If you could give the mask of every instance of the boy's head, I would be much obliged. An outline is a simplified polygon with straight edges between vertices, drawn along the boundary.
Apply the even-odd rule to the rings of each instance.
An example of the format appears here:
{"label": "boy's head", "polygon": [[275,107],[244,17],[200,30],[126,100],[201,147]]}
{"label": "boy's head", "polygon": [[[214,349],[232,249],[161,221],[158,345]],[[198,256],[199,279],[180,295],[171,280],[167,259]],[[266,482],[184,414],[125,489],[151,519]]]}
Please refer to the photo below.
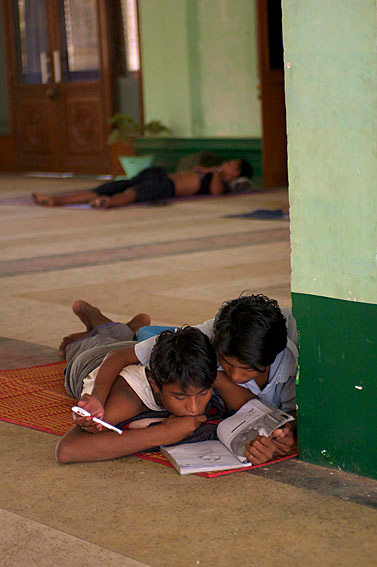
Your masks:
{"label": "boy's head", "polygon": [[196,328],[188,326],[174,330],[165,330],[157,338],[150,357],[151,385],[155,393],[159,395],[164,406],[169,412],[177,416],[194,415],[202,415],[212,394],[212,386],[215,380],[217,372],[217,360],[215,352],[208,337]]}
{"label": "boy's head", "polygon": [[214,324],[214,347],[225,372],[230,379],[238,383],[244,383],[255,378],[272,364],[278,354],[287,346],[287,332],[286,321],[276,301],[260,294],[255,295],[242,295],[236,299],[225,302],[218,312]]}
{"label": "boy's head", "polygon": [[222,165],[222,179],[227,183],[231,183],[235,179],[241,177],[245,177],[252,178],[253,174],[253,169],[247,160],[243,159],[234,159],[224,162]]}

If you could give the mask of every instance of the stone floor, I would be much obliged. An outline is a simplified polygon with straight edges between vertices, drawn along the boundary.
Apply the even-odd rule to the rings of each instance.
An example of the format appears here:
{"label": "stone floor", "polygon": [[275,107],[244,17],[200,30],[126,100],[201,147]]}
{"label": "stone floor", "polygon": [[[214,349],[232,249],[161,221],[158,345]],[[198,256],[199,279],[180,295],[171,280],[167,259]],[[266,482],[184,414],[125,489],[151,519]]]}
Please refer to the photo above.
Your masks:
{"label": "stone floor", "polygon": [[[0,567],[88,565],[171,567],[277,566],[286,561],[305,566],[371,566],[376,564],[377,540],[377,481],[315,466],[297,460],[211,479],[192,476],[180,477],[174,470],[131,457],[102,463],[59,466],[53,456],[58,437],[0,421]],[[235,297],[245,290],[262,292],[279,300],[281,306],[290,306],[289,223],[285,220],[257,220],[225,218],[227,214],[242,213],[261,208],[279,209],[288,199],[284,188],[240,196],[187,200],[160,207],[141,205],[103,212],[86,208],[38,208],[28,198],[32,191],[60,192],[93,187],[94,180],[50,179],[6,175],[0,176],[0,239],[1,243],[0,282],[2,305],[0,348],[1,368],[17,368],[57,361],[57,347],[62,336],[81,329],[70,308],[78,297],[99,306],[111,319],[125,321],[138,311],[149,312],[153,324],[195,324],[213,316],[224,299]]]}

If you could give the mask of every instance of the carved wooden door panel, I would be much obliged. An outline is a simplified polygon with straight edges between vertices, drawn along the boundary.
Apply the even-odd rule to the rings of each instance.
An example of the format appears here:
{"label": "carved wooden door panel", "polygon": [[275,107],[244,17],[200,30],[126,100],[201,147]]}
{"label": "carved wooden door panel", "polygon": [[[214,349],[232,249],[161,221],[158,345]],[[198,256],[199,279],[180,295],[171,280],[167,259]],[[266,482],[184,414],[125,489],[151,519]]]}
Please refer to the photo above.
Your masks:
{"label": "carved wooden door panel", "polygon": [[105,172],[110,170],[110,154],[106,142],[108,131],[107,120],[112,114],[109,66],[106,8],[106,0],[8,0],[5,17],[9,24],[10,82],[17,164],[20,169],[65,172]]}

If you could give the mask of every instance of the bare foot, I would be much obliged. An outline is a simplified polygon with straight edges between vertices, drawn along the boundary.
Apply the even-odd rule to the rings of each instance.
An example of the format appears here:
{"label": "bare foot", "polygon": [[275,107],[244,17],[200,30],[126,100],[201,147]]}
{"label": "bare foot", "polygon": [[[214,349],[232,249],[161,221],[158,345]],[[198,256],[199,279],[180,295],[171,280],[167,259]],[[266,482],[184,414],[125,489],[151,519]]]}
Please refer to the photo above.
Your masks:
{"label": "bare foot", "polygon": [[150,316],[144,313],[140,313],[136,315],[126,324],[134,331],[135,335],[139,329],[144,326],[149,326],[151,322]]}
{"label": "bare foot", "polygon": [[92,330],[99,325],[109,323],[114,321],[103,315],[99,309],[86,302],[82,300],[78,300],[73,303],[72,309],[74,313],[82,322],[85,326],[88,332]]}
{"label": "bare foot", "polygon": [[[91,331],[97,326],[113,322],[112,320],[102,314],[102,312],[97,308],[82,300],[76,300],[72,307],[73,312],[75,313],[86,327],[87,331]],[[126,324],[136,333],[140,327],[150,325],[151,320],[148,314],[142,313],[138,313]]]}
{"label": "bare foot", "polygon": [[[82,300],[76,300],[72,306],[72,310],[86,327],[86,331],[70,334],[63,338],[59,348],[59,356],[63,359],[65,359],[66,349],[69,344],[83,338],[87,337],[94,328],[101,325],[114,322],[112,320],[102,314],[99,309]],[[127,324],[132,330],[136,334],[141,327],[150,325],[151,320],[148,314],[143,313],[139,313],[132,318]]]}
{"label": "bare foot", "polygon": [[111,198],[110,197],[102,196],[104,197],[99,197],[90,202],[91,207],[94,208],[103,208],[105,209],[110,207]]}
{"label": "bare foot", "polygon": [[32,193],[32,197],[34,201],[37,205],[46,206],[54,206],[55,204],[53,196],[46,195],[38,193]]}
{"label": "bare foot", "polygon": [[63,338],[61,344],[60,342],[58,354],[61,359],[65,360],[66,354],[66,349],[69,344],[90,335],[90,331],[83,331],[85,332],[80,332],[71,334]]}

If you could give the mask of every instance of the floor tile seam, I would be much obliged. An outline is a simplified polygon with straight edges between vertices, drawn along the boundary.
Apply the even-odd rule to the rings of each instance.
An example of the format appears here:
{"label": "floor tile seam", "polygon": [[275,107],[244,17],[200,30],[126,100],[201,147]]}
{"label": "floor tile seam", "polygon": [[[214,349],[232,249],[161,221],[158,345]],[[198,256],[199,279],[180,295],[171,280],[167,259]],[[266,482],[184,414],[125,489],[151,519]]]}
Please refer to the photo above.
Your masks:
{"label": "floor tile seam", "polygon": [[[37,232],[32,229],[28,232],[9,235],[8,233],[0,237],[0,242],[17,242],[22,239],[29,240],[31,233],[34,238],[43,237],[54,235],[59,236],[63,236],[67,233],[67,228],[51,229]],[[154,218],[144,220],[138,219],[128,220],[127,225],[127,229],[131,230],[148,229],[161,229],[161,223],[167,219]],[[205,213],[200,213],[196,214],[184,215],[185,222],[200,222],[212,225],[218,223],[219,220],[218,215],[212,217]],[[124,228],[124,219],[121,221],[114,221],[100,225],[104,228],[114,230],[120,228]],[[73,227],[73,231],[78,234],[87,232],[98,225],[86,224],[84,227],[78,226]],[[169,225],[178,229],[183,227],[176,221],[170,224],[169,218]],[[21,217],[25,219],[25,215],[19,215],[15,218]],[[28,220],[36,218],[28,216]],[[8,221],[8,215],[4,218]]]}
{"label": "floor tile seam", "polygon": [[[195,245],[196,242],[200,243],[205,240],[211,243],[222,241],[229,239],[237,240],[247,238],[251,241],[256,240],[262,237],[268,238],[270,236],[280,235],[282,240],[285,240],[289,233],[281,229],[281,231],[248,232],[234,233],[230,232],[222,235],[214,234],[205,234],[201,237],[180,239],[173,239],[166,241],[152,240],[148,240],[130,243],[125,242],[123,246],[116,245],[121,238],[116,239],[118,242],[114,242],[115,238],[109,238],[108,244],[105,239],[91,237],[81,241],[91,246],[78,251],[68,249],[66,252],[56,253],[53,250],[65,245],[67,240],[63,239],[53,240],[47,244],[45,240],[43,244],[47,249],[43,254],[33,255],[33,252],[39,248],[39,243],[33,243],[27,242],[20,245],[15,243],[10,246],[0,246],[0,255],[3,251],[0,263],[0,267],[6,264],[28,261],[36,261],[48,258],[62,258],[69,257],[73,255],[107,252],[112,253],[119,251],[140,249],[150,246],[156,247],[160,246],[179,245],[183,246],[190,244]],[[79,237],[68,241],[68,246],[73,248],[77,242],[81,242]],[[98,242],[99,246],[95,246]]]}
{"label": "floor tile seam", "polygon": [[149,565],[129,556],[116,552],[109,548],[102,546],[87,539],[82,538],[67,531],[63,529],[56,528],[38,520],[29,517],[4,507],[0,505],[0,510],[8,514],[15,516],[20,519],[23,520],[43,529],[57,533],[60,533],[79,542],[83,542],[90,547],[99,549],[116,557],[123,560],[128,560],[135,563],[135,567],[140,564],[140,567],[149,567]]}
{"label": "floor tile seam", "polygon": [[[13,248],[21,246],[37,247],[41,242],[45,242],[46,238],[50,238],[53,243],[58,245],[66,240],[67,233],[67,228],[62,229],[36,232],[32,230],[30,232],[10,236],[6,235],[0,236],[0,249],[4,249]],[[206,228],[213,229],[212,232],[204,232],[200,237],[196,236],[187,237],[178,241],[185,241],[196,240],[202,238],[206,238],[223,237],[235,235],[254,233],[274,232],[282,230],[287,230],[286,224],[272,228],[259,229],[251,231],[246,229],[241,232],[233,232],[231,226],[229,232],[218,234],[217,227],[217,222],[210,225],[207,224]],[[135,224],[126,226],[130,232],[137,231],[150,238],[156,234],[161,232],[161,223],[154,225],[151,224],[140,226],[139,222]],[[95,227],[88,225],[80,229],[71,226],[69,230],[70,238],[69,242],[73,242],[84,237],[86,241],[93,239],[92,232]],[[101,225],[103,230],[117,231],[119,224]],[[169,224],[169,231],[182,234],[182,226],[177,225],[173,226]],[[198,220],[196,217],[188,220],[194,227]],[[136,243],[131,246],[141,246],[149,242]],[[125,232],[121,237],[125,238],[129,237]],[[119,225],[119,228],[124,228],[124,223]],[[169,242],[162,239],[161,243]]]}
{"label": "floor tile seam", "polygon": [[[205,235],[198,237],[186,238],[174,241],[170,240],[166,240],[159,242],[147,242],[140,244],[134,244],[127,246],[121,246],[102,249],[108,251],[115,251],[119,250],[122,251],[126,248],[133,249],[149,246],[162,246],[171,244],[173,242],[183,244],[189,242],[200,242],[204,239],[221,239],[241,237],[245,235],[254,235],[270,233],[280,233],[289,234],[289,229],[285,227],[278,227],[273,229],[269,228],[261,230],[249,231],[246,230],[234,233],[225,233],[221,234]],[[35,260],[48,257],[64,257],[72,255],[74,253],[63,253],[59,254],[56,254],[52,256],[38,256],[32,258]],[[23,258],[15,260],[8,260],[0,261],[0,266],[5,263],[10,262],[19,262],[27,259]],[[89,250],[77,253],[77,254],[84,253],[98,253],[98,248],[93,250]]]}
{"label": "floor tile seam", "polygon": [[[200,252],[208,252],[232,249],[248,246],[259,246],[270,243],[283,242],[289,240],[289,232],[283,231],[283,234],[272,234],[272,238],[263,240],[248,237],[247,233],[240,233],[247,238],[234,243],[234,235],[228,235],[225,239],[221,237],[212,238],[213,246],[208,246],[208,239],[195,239],[197,246],[186,249],[178,247],[194,242],[192,240],[176,242],[172,241],[161,244],[148,244],[74,253],[6,261],[0,262],[0,278],[24,275],[31,273],[39,273],[64,270],[94,265],[106,265],[112,263],[125,262],[150,258],[161,258],[176,255],[182,255]],[[233,240],[227,243],[223,240]],[[262,233],[254,233],[259,235]]]}

